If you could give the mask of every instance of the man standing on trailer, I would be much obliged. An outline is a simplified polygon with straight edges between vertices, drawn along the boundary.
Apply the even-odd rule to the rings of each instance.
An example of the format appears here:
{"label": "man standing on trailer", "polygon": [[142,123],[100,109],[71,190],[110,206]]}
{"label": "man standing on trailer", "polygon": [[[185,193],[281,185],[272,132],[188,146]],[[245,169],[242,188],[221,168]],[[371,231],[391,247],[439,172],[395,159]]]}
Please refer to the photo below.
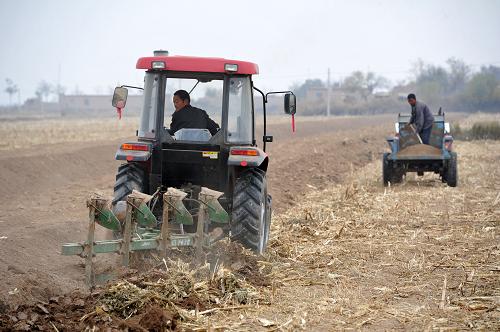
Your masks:
{"label": "man standing on trailer", "polygon": [[416,95],[412,93],[408,95],[407,100],[411,107],[411,117],[409,123],[414,125],[418,134],[421,138],[423,144],[429,144],[432,127],[434,121],[434,117],[426,104],[422,102],[416,100]]}

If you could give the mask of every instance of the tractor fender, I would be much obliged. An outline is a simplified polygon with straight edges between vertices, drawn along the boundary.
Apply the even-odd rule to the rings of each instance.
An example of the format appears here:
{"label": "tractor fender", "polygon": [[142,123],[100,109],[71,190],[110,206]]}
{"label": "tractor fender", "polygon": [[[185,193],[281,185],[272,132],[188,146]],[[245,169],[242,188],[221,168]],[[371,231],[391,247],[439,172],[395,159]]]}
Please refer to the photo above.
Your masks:
{"label": "tractor fender", "polygon": [[151,155],[152,145],[148,143],[138,142],[127,142],[122,144],[117,151],[115,157],[116,160],[125,160],[129,162],[134,161],[146,161],[150,159]]}
{"label": "tractor fender", "polygon": [[267,172],[267,168],[269,159],[267,153],[261,149],[257,147],[253,146],[234,146],[230,148],[228,160],[228,165],[230,166],[253,167],[257,167]]}

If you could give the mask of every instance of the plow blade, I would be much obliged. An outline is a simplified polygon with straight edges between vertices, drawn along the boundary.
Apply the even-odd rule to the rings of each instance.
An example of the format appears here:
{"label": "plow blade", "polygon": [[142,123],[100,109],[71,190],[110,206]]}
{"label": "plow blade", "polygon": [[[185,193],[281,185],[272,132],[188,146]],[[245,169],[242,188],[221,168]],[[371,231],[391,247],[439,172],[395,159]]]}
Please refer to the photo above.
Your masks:
{"label": "plow blade", "polygon": [[87,207],[91,208],[89,212],[94,214],[94,218],[97,223],[102,226],[108,229],[115,231],[121,231],[121,226],[119,220],[111,210],[109,200],[103,198],[99,196],[95,196],[87,201]]}
{"label": "plow blade", "polygon": [[219,202],[218,199],[223,193],[219,192],[203,187],[200,193],[199,198],[201,202],[207,205],[208,209],[208,216],[210,221],[218,223],[229,223],[229,217],[228,213],[224,209]]}
{"label": "plow blade", "polygon": [[164,202],[172,207],[174,211],[174,221],[179,224],[190,225],[194,224],[192,215],[189,212],[184,205],[182,201],[188,194],[178,189],[170,187],[165,194],[165,198]]}

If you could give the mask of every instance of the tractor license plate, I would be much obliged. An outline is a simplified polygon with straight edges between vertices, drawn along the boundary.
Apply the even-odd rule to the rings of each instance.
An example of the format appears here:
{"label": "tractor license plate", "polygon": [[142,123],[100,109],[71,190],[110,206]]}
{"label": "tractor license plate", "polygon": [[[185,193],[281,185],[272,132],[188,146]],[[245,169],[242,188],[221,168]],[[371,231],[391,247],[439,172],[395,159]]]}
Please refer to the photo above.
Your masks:
{"label": "tractor license plate", "polygon": [[171,246],[174,247],[192,246],[193,244],[193,240],[190,236],[189,238],[172,238],[171,241]]}
{"label": "tractor license plate", "polygon": [[214,151],[203,151],[202,154],[203,157],[213,159],[218,159],[218,152]]}

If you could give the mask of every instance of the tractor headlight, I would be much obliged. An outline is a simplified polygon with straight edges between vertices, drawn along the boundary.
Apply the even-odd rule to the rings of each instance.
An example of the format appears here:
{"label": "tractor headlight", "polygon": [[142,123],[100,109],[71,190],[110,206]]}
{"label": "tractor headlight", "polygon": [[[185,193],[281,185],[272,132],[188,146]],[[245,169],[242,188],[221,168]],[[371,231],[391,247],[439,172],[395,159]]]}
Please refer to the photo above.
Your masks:
{"label": "tractor headlight", "polygon": [[164,61],[153,61],[152,64],[152,69],[165,69],[166,66]]}
{"label": "tractor headlight", "polygon": [[237,72],[238,70],[238,65],[236,64],[225,64],[224,69],[226,70],[224,71],[231,72]]}

